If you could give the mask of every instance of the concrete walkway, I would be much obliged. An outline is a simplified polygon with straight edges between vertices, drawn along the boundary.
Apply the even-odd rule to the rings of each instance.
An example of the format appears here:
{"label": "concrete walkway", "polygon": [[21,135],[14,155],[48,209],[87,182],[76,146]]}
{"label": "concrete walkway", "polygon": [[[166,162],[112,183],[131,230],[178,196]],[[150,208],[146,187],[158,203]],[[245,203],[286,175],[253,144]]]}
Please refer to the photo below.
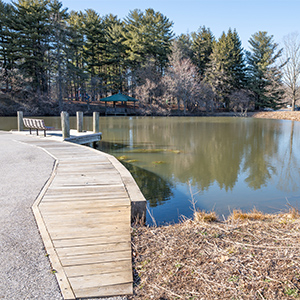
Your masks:
{"label": "concrete walkway", "polygon": [[[54,274],[51,271],[51,266],[49,261],[33,215],[31,207],[50,176],[54,165],[54,159],[40,148],[19,142],[28,140],[33,137],[20,136],[6,132],[0,132],[0,299],[40,299],[50,300],[63,299]],[[118,297],[108,299],[127,299]]]}
{"label": "concrete walkway", "polygon": [[0,299],[37,299],[54,300],[62,298],[55,276],[51,271],[51,267],[45,251],[43,243],[39,234],[31,208],[36,198],[51,174],[54,163],[54,159],[45,152],[39,148],[19,143],[20,137],[4,132],[0,132]]}

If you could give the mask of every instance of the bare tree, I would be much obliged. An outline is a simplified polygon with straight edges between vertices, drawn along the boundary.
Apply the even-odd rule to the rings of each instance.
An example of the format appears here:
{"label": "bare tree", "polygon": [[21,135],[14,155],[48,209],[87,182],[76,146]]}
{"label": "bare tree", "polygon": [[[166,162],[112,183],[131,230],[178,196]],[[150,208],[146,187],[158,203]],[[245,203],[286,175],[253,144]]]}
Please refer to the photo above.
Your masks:
{"label": "bare tree", "polygon": [[187,110],[193,110],[193,106],[195,105],[195,100],[198,98],[200,90],[199,81],[199,77],[196,68],[193,64],[189,58],[185,58],[183,53],[176,43],[174,43],[173,48],[172,55],[169,57],[170,65],[167,69],[163,78],[163,83],[165,87],[165,97],[172,99],[176,99],[177,101],[178,110],[180,110],[180,104],[182,103],[184,107],[184,114],[186,114]]}
{"label": "bare tree", "polygon": [[193,104],[194,102],[194,108],[198,110],[209,112],[209,111],[213,112],[215,106],[215,102],[214,100],[216,96],[216,95],[211,86],[211,85],[202,80],[203,81],[200,81],[198,93],[198,97],[194,99]]}
{"label": "bare tree", "polygon": [[139,99],[139,110],[141,114],[150,115],[169,115],[170,111],[170,108],[164,100],[163,97],[164,89],[161,78],[161,74],[159,71],[153,60],[149,59],[147,63],[142,67],[136,70],[135,77],[138,83],[134,91],[135,97]]}
{"label": "bare tree", "polygon": [[230,107],[236,114],[240,109],[240,115],[243,116],[247,116],[247,112],[249,108],[252,109],[250,108],[254,109],[255,103],[254,105],[254,101],[251,101],[251,95],[249,91],[245,90],[236,90],[230,94],[229,97],[230,103]]}
{"label": "bare tree", "polygon": [[283,69],[283,81],[287,87],[286,91],[288,96],[292,101],[292,109],[294,112],[296,102],[299,98],[300,94],[300,39],[298,33],[293,33],[284,37],[284,53],[282,57],[282,63],[286,63]]}

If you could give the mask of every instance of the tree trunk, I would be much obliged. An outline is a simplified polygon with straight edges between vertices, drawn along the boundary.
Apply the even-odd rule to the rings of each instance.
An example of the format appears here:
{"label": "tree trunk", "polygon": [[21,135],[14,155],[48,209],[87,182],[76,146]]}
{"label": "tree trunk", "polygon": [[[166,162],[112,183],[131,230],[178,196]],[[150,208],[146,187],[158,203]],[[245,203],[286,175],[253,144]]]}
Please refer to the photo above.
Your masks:
{"label": "tree trunk", "polygon": [[295,111],[295,107],[296,97],[296,91],[294,88],[293,90],[292,105],[292,111]]}

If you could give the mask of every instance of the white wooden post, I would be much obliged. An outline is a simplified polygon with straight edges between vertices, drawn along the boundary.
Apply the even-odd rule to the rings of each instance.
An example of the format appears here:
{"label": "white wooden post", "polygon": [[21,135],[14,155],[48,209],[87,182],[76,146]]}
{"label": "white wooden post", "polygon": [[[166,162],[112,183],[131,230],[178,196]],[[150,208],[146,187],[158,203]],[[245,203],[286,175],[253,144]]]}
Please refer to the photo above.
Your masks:
{"label": "white wooden post", "polygon": [[19,111],[18,110],[17,115],[18,131],[23,131],[23,111]]}
{"label": "white wooden post", "polygon": [[63,111],[61,113],[61,119],[62,135],[63,139],[69,138],[70,136],[70,131],[69,114],[67,112]]}
{"label": "white wooden post", "polygon": [[82,111],[78,111],[76,112],[77,120],[77,132],[82,132],[83,130],[83,113]]}
{"label": "white wooden post", "polygon": [[93,132],[95,133],[99,133],[99,112],[93,112]]}

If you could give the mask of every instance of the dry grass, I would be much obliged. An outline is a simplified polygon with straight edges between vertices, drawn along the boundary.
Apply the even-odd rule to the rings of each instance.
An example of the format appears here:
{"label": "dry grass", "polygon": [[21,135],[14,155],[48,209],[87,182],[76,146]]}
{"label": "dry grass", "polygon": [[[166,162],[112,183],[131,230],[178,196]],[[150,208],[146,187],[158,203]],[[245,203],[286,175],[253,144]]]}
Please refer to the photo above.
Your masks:
{"label": "dry grass", "polygon": [[283,119],[287,120],[300,121],[300,111],[271,111],[265,112],[267,111],[263,111],[261,112],[257,112],[252,114],[251,116],[255,118],[259,118],[276,119]]}
{"label": "dry grass", "polygon": [[213,211],[208,213],[204,211],[197,211],[195,212],[194,213],[194,221],[197,222],[203,222],[205,223],[216,222],[218,218],[217,217],[216,213]]}
{"label": "dry grass", "polygon": [[300,299],[300,215],[298,210],[291,208],[287,214],[265,215],[255,209],[248,214],[237,211],[227,220],[223,222],[205,222],[206,217],[202,213],[195,215],[201,219],[197,221],[187,220],[179,224],[162,227],[137,227],[132,229],[132,239],[134,274],[134,295],[129,299],[206,299]]}
{"label": "dry grass", "polygon": [[243,212],[240,210],[233,210],[232,214],[229,217],[230,220],[264,220],[271,219],[275,216],[268,214],[264,214],[263,212],[259,211],[255,208],[252,211],[248,212]]}

